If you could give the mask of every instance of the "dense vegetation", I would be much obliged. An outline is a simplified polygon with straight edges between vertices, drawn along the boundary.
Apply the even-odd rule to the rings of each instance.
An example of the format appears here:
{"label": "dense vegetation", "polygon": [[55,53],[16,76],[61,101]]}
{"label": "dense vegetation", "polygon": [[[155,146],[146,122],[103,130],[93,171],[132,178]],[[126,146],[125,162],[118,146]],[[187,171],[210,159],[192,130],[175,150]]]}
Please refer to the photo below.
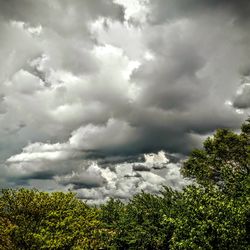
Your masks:
{"label": "dense vegetation", "polygon": [[194,179],[194,184],[181,191],[175,191],[168,187],[164,187],[160,195],[155,195],[144,193],[138,194],[125,204],[118,200],[111,199],[105,204],[100,207],[91,207],[76,198],[74,194],[58,192],[50,193],[24,189],[16,190],[3,190],[0,199],[0,249],[97,249],[234,249],[250,249],[250,119],[241,127],[241,133],[237,134],[227,129],[219,129],[213,137],[206,139],[203,150],[194,150],[182,168],[182,175]]}

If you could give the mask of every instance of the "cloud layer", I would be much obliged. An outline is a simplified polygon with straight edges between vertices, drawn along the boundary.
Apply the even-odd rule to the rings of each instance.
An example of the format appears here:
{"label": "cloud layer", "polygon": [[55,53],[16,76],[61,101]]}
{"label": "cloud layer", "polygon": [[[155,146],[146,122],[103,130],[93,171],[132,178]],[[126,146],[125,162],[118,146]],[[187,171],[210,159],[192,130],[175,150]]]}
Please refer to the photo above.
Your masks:
{"label": "cloud layer", "polygon": [[[163,183],[181,188],[185,182],[179,174],[180,161],[195,147],[200,147],[203,139],[219,127],[238,129],[241,123],[249,115],[250,105],[249,77],[250,67],[249,18],[250,6],[248,1],[200,1],[196,0],[180,1],[149,0],[123,1],[118,0],[70,1],[63,0],[49,1],[14,0],[8,1],[0,0],[0,30],[2,38],[0,43],[0,187],[25,185],[54,190],[59,189],[75,189],[82,198],[98,202],[110,196],[126,198],[142,189],[152,192],[157,192]],[[147,153],[144,160],[139,157]],[[166,157],[164,151],[170,159],[169,163]]]}

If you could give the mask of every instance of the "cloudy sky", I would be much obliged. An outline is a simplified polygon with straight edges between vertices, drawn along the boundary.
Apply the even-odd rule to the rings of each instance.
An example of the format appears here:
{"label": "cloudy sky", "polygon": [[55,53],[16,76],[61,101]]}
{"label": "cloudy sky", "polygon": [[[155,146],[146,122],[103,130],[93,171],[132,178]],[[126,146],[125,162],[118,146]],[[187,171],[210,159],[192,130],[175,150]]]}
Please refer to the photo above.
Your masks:
{"label": "cloudy sky", "polygon": [[216,128],[225,127],[237,130],[250,113],[250,3],[246,0],[90,0],[0,0],[0,187],[34,187],[46,190],[74,190],[82,198],[97,204],[111,196],[126,199],[140,190],[156,193],[165,184],[179,189],[188,182],[179,175],[180,163],[192,149],[200,146],[205,137],[213,133]]}

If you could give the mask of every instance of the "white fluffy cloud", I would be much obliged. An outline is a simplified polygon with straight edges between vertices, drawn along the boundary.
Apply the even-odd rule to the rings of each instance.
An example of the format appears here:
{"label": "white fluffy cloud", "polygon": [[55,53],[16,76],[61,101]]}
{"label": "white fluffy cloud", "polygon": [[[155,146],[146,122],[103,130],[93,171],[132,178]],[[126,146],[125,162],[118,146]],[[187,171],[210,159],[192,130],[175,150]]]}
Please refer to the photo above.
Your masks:
{"label": "white fluffy cloud", "polygon": [[[114,197],[127,200],[133,195],[143,190],[149,192],[158,193],[164,184],[179,189],[188,184],[189,182],[181,177],[179,170],[180,166],[179,164],[170,163],[164,152],[161,151],[156,154],[144,154],[144,161],[130,163],[126,162],[109,166],[103,166],[93,163],[86,169],[82,169],[77,173],[74,172],[70,175],[59,177],[55,177],[55,179],[69,188],[72,187],[76,189],[79,197],[83,199],[87,199],[91,204],[93,203],[97,204],[104,201],[110,197]],[[156,170],[153,170],[153,166],[158,166],[160,164],[166,175],[160,176],[163,174]],[[138,170],[134,169],[134,166],[139,164],[148,168],[147,170]],[[91,177],[90,173],[96,173]],[[88,178],[86,181],[86,175]]]}

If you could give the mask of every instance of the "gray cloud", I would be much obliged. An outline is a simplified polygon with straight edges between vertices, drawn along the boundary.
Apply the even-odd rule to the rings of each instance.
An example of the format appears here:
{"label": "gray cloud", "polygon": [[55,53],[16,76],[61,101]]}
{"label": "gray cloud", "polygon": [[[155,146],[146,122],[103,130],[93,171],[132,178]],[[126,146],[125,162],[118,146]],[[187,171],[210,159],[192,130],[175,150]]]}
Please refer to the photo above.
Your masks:
{"label": "gray cloud", "polygon": [[[106,0],[96,1],[65,0],[47,1],[16,0],[6,1],[2,0],[0,14],[0,31],[4,39],[0,39],[0,156],[1,186],[30,185],[42,187],[42,179],[50,189],[76,189],[80,197],[99,202],[110,196],[119,197],[125,199],[142,189],[151,192],[158,192],[162,183],[177,187],[183,186],[185,182],[179,174],[180,160],[195,147],[200,147],[203,139],[219,127],[237,129],[246,117],[249,110],[249,91],[248,84],[242,84],[242,75],[247,76],[250,63],[249,56],[250,49],[248,26],[249,3],[245,1],[161,1],[117,1]],[[163,163],[159,159],[154,163],[140,159],[144,153],[155,153],[162,150],[179,156]],[[97,161],[96,166],[91,165],[90,161]],[[154,154],[151,157],[162,157]]]}
{"label": "gray cloud", "polygon": [[150,21],[151,19],[154,23],[163,22],[173,18],[188,17],[192,18],[195,16],[203,14],[211,14],[211,12],[223,12],[221,13],[229,12],[233,18],[237,21],[243,21],[248,20],[249,16],[250,8],[250,3],[246,0],[241,0],[237,1],[231,0],[190,0],[184,1],[180,0],[174,1],[156,0],[150,1],[153,15],[150,16]]}
{"label": "gray cloud", "polygon": [[[44,25],[67,34],[74,33],[78,33],[79,27],[83,27],[84,23],[83,24],[82,20],[90,20],[95,19],[100,16],[108,16],[109,18],[113,18],[123,20],[123,9],[119,6],[115,4],[111,1],[102,0],[85,1],[74,0],[70,2],[66,0],[59,1],[57,0],[52,2],[48,0],[35,2],[31,0],[24,0],[21,2],[17,0],[11,0],[9,1],[1,0],[1,14],[5,19],[9,19],[13,20],[22,21],[35,25]],[[44,18],[46,14],[46,18]]]}
{"label": "gray cloud", "polygon": [[[180,173],[180,162],[175,163],[168,159],[168,154],[162,151],[155,154],[144,154],[141,160],[132,159],[128,158],[128,162],[126,159],[115,161],[104,161],[98,158],[96,162],[88,160],[68,160],[67,162],[55,159],[50,160],[23,162],[9,162],[5,169],[4,175],[11,185],[16,186],[36,187],[41,185],[39,181],[44,180],[47,184],[43,189],[50,190],[54,188],[58,190],[74,190],[80,199],[88,199],[90,203],[98,204],[104,201],[110,197],[114,197],[126,200],[142,190],[149,192],[158,193],[161,189],[163,185],[168,185],[174,188],[179,189],[188,184],[189,182],[183,179]],[[170,156],[171,159],[179,160],[174,156]],[[65,163],[69,164],[66,167]]]}
{"label": "gray cloud", "polygon": [[73,189],[87,188],[91,188],[98,187],[103,185],[105,181],[105,179],[101,177],[98,173],[93,172],[89,167],[85,172],[81,173],[76,173],[74,172],[70,175],[62,176],[58,176],[56,179],[59,184],[72,186]]}
{"label": "gray cloud", "polygon": [[233,104],[234,107],[241,109],[245,109],[250,108],[250,84],[248,83],[243,83],[245,84],[241,85],[235,98]]}

